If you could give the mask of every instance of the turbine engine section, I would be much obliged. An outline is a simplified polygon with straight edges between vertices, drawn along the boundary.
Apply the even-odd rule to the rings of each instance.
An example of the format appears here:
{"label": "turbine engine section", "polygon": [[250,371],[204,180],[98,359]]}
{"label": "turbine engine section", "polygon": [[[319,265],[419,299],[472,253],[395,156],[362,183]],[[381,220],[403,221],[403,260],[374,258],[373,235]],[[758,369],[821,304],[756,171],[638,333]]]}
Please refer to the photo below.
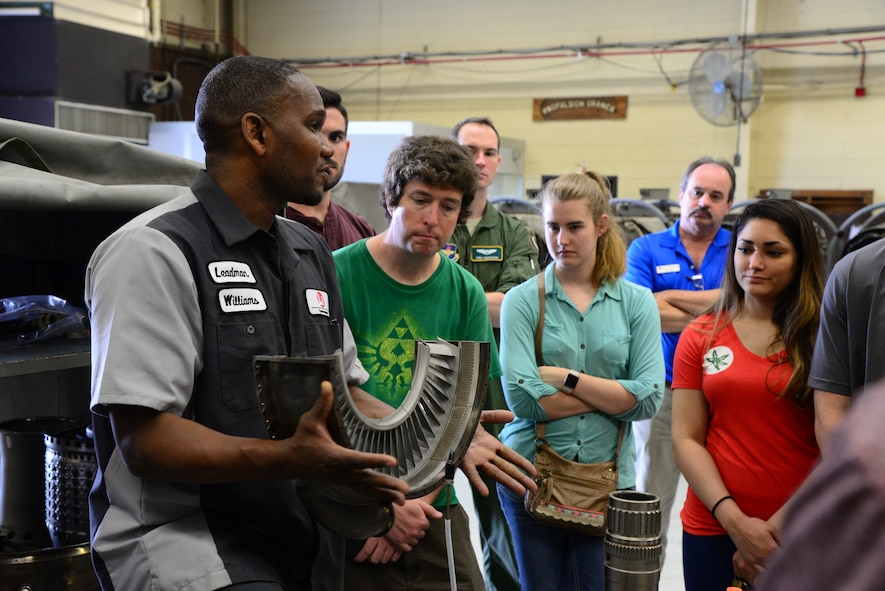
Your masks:
{"label": "turbine engine section", "polygon": [[[306,358],[278,356],[254,356],[257,395],[268,432],[273,439],[291,437],[301,415],[312,407],[318,396],[322,379],[331,381],[334,393],[334,411],[329,418],[329,430],[339,443],[355,450],[392,455],[397,459],[397,466],[383,470],[405,480],[410,486],[409,498],[417,498],[430,492],[442,483],[450,452],[456,464],[463,459],[478,424],[488,382],[490,343],[468,341],[450,342],[439,339],[433,341],[416,341],[411,387],[401,406],[382,418],[371,418],[359,410],[346,383],[341,351],[329,356]],[[384,534],[393,524],[392,506],[367,497],[348,487],[320,481],[303,481],[298,484],[299,497],[313,516],[328,529],[352,539],[362,539]]]}

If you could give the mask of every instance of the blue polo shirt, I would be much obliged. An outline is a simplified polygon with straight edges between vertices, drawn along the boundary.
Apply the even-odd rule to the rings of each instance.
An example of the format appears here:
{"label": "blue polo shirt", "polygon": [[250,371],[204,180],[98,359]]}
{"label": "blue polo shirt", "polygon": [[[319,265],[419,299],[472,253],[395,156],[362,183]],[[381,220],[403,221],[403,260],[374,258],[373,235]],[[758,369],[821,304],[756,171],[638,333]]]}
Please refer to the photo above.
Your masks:
{"label": "blue polo shirt", "polygon": [[[679,220],[677,223],[665,230],[639,237],[630,244],[627,254],[627,271],[625,279],[648,288],[653,292],[673,289],[680,290],[716,289],[720,285],[725,269],[731,233],[721,227],[704,256],[700,270],[696,268],[679,237]],[[662,333],[662,339],[667,381],[672,381],[674,356],[680,333]],[[702,276],[703,280],[691,279],[696,275]]]}

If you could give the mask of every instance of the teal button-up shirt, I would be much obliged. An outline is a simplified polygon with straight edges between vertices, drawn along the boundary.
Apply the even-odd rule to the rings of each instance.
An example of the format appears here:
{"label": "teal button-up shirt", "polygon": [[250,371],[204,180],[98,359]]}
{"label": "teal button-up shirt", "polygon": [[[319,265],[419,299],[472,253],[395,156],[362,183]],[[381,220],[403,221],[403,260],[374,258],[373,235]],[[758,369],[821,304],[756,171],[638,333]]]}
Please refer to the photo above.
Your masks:
{"label": "teal button-up shirt", "polygon": [[[602,284],[587,310],[578,310],[566,296],[554,272],[554,264],[545,270],[546,305],[542,351],[546,364],[566,368],[590,375],[616,380],[637,399],[637,404],[629,411],[617,416],[611,416],[599,411],[548,421],[545,437],[557,453],[568,459],[589,463],[608,461],[614,458],[621,420],[627,422],[619,463],[619,489],[635,486],[634,458],[635,452],[630,421],[648,419],[657,413],[663,398],[665,372],[660,335],[660,317],[651,290],[620,279],[614,285]],[[535,441],[535,421],[547,421],[548,417],[538,401],[541,397],[554,394],[559,390],[542,382],[535,361],[534,336],[539,314],[538,279],[534,277],[507,292],[503,303],[501,319],[501,356],[505,395],[508,405],[518,418],[505,426],[501,434],[502,441],[528,459],[534,459]]]}

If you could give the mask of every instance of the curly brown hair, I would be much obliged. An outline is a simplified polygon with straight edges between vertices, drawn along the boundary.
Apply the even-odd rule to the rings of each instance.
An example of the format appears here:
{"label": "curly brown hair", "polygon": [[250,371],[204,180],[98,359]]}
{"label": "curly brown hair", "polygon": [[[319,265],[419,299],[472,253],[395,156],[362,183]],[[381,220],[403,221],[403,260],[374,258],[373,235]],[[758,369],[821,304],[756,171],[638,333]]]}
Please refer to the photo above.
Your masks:
{"label": "curly brown hair", "polygon": [[461,208],[459,214],[458,223],[463,223],[468,217],[475,194],[477,179],[476,169],[472,157],[468,151],[453,140],[436,136],[425,135],[405,137],[396,149],[390,154],[385,168],[380,191],[380,201],[387,221],[391,219],[388,207],[395,207],[399,202],[408,183],[418,181],[433,187],[451,189],[462,194]]}

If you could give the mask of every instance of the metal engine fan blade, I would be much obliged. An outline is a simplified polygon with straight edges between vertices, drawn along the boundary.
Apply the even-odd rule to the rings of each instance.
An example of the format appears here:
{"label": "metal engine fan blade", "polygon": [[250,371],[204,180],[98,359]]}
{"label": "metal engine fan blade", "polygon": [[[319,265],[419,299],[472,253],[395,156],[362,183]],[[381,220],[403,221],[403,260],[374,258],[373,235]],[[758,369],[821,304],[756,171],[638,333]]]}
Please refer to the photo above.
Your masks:
{"label": "metal engine fan blade", "polygon": [[[362,414],[351,396],[346,382],[341,351],[324,357],[298,358],[279,356],[254,356],[256,391],[268,432],[274,440],[292,436],[301,415],[313,405],[320,390],[320,382],[326,378],[332,383],[336,405],[329,418],[329,429],[337,442],[357,450],[391,455],[397,458],[397,466],[381,470],[406,480],[410,486],[409,499],[427,494],[443,482],[445,465],[451,453],[456,463],[460,463],[477,427],[488,381],[490,343],[469,341],[451,342],[439,340],[416,342],[411,388],[402,404],[387,417],[374,419]],[[298,482],[299,497],[313,517],[327,528],[348,538],[361,539],[384,534],[393,524],[393,512],[390,503],[381,503],[345,486],[323,481]]]}

